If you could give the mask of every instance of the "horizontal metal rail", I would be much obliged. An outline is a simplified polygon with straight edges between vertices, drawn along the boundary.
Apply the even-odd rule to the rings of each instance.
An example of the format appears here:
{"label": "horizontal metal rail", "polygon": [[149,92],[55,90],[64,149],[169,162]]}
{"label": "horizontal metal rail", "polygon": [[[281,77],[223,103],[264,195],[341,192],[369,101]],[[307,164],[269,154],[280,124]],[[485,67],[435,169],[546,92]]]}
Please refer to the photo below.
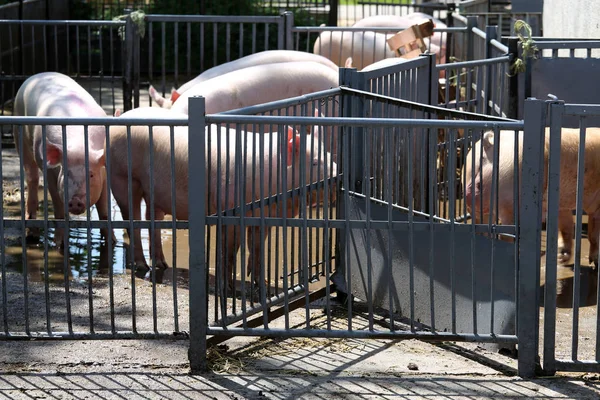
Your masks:
{"label": "horizontal metal rail", "polygon": [[[522,124],[517,120],[502,117],[490,116],[470,112],[451,109],[430,105],[423,104],[372,93],[350,88],[342,87],[343,91],[352,92],[359,94],[369,99],[392,104],[401,105],[406,108],[418,111],[429,112],[442,116],[453,118],[458,118],[475,121],[500,122],[512,122],[520,124],[521,128],[513,128],[516,129],[522,129]],[[423,122],[432,120],[418,120],[419,122],[414,126],[425,127],[453,128],[453,126],[442,124],[433,126],[426,123],[420,124]],[[442,122],[465,122],[467,121],[444,121]],[[435,122],[439,124],[443,121],[437,120]],[[513,129],[512,125],[511,127],[505,129]],[[348,120],[348,117],[343,120]]]}
{"label": "horizontal metal rail", "polygon": [[498,342],[513,343],[518,343],[516,335],[474,334],[456,334],[445,332],[432,332],[420,331],[416,332],[404,331],[379,331],[355,330],[349,331],[343,330],[307,329],[289,329],[271,328],[267,329],[259,328],[243,328],[229,327],[225,328],[213,327],[207,328],[207,334],[234,336],[263,336],[287,338],[288,337],[307,337],[330,338],[355,338],[406,339],[416,339],[428,341],[452,341],[492,343]]}
{"label": "horizontal metal rail", "polygon": [[312,93],[280,100],[262,104],[251,106],[230,110],[219,113],[221,115],[252,115],[280,109],[304,104],[312,101],[331,97],[342,94],[342,89],[339,87]]}
{"label": "horizontal metal rail", "polygon": [[278,16],[237,16],[215,15],[182,15],[160,14],[147,14],[144,19],[149,22],[204,22],[227,23],[279,23],[282,21],[282,17]]}
{"label": "horizontal metal rail", "polygon": [[163,332],[141,331],[137,332],[129,331],[118,331],[114,333],[106,331],[98,331],[93,333],[77,332],[70,333],[57,331],[50,334],[33,332],[29,334],[22,332],[11,332],[9,335],[0,333],[0,340],[30,340],[34,339],[45,340],[96,340],[119,339],[171,339],[188,340],[189,336],[187,332]]}
{"label": "horizontal metal rail", "polygon": [[81,26],[79,25],[88,26],[123,26],[127,23],[124,21],[106,21],[74,20],[0,20],[0,25],[33,25],[56,26],[68,25],[71,26]]}

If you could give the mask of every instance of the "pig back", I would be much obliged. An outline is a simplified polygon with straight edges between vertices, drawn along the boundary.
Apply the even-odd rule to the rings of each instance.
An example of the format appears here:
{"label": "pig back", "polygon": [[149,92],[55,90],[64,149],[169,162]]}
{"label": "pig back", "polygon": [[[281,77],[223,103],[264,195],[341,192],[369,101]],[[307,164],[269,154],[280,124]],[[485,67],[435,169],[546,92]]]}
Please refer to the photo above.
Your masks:
{"label": "pig back", "polygon": [[172,213],[171,200],[172,189],[171,183],[174,178],[176,193],[176,219],[187,219],[188,205],[188,127],[175,127],[173,136],[174,144],[174,170],[172,170],[171,132],[169,126],[154,126],[152,132],[152,161],[150,156],[151,152],[149,130],[148,126],[132,126],[130,144],[127,138],[127,128],[123,126],[112,126],[110,132],[109,148],[110,158],[106,161],[110,163],[111,185],[118,180],[128,183],[128,164],[129,152],[131,156],[131,170],[132,180],[141,186],[144,198],[149,204],[151,189],[151,178],[153,182],[154,206],[168,214]]}
{"label": "pig back", "polygon": [[186,91],[174,104],[171,110],[188,114],[188,98],[194,96],[202,96],[206,98],[206,113],[211,114],[297,96],[338,86],[338,73],[322,64],[313,62],[288,62],[254,66],[234,71],[203,82]]}

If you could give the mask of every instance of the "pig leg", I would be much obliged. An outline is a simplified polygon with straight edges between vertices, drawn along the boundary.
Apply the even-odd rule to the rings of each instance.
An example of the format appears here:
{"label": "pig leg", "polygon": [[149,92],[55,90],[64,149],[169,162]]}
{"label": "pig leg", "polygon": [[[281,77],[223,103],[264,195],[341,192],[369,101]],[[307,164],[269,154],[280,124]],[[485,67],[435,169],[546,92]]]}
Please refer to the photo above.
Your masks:
{"label": "pig leg", "polygon": [[[99,199],[96,206],[100,220],[108,220],[109,209],[108,208],[108,196],[111,194],[107,187],[107,183],[105,178],[104,184],[104,188],[103,188]],[[109,234],[111,237],[113,245],[116,241],[116,239],[113,232],[109,232],[107,228],[101,228],[101,235],[108,245],[109,239]]]}
{"label": "pig leg", "polygon": [[[36,219],[37,215],[38,201],[39,175],[39,170],[32,153],[31,149],[24,145],[23,152],[23,165],[25,172],[25,177],[27,185],[26,215],[26,219]],[[39,228],[28,228],[26,235],[26,240],[39,238]],[[17,149],[17,153],[20,154],[18,135],[15,135],[15,144]],[[15,133],[18,127],[14,127],[13,130]]]}
{"label": "pig leg", "polygon": [[558,229],[560,234],[558,244],[558,264],[565,265],[570,261],[572,253],[573,238],[574,238],[573,230],[574,225],[571,210],[560,209],[558,216]]}
{"label": "pig leg", "polygon": [[231,226],[223,226],[222,231],[223,235],[221,241],[222,255],[221,253],[222,258],[217,260],[217,264],[221,266],[221,275],[226,283],[233,294],[235,292],[234,275],[233,277],[236,255],[241,244],[239,227]]}
{"label": "pig leg", "polygon": [[[155,260],[155,268],[160,268],[164,269],[168,268],[163,251],[161,237],[161,229],[155,227],[154,232],[154,246],[152,245],[152,241],[150,241],[150,255],[154,254]],[[164,220],[165,213],[162,210],[155,208],[154,215],[156,221],[160,221]],[[146,209],[146,220],[149,221],[151,220],[151,215],[149,206]],[[149,203],[149,199],[146,202],[147,206]]]}
{"label": "pig leg", "polygon": [[[47,185],[52,201],[54,212],[55,219],[64,219],[65,217],[64,202],[59,193],[58,188],[58,178],[59,172],[58,168],[47,169]],[[61,253],[64,249],[64,228],[55,228],[55,236],[54,240],[56,245]]]}
{"label": "pig leg", "polygon": [[[247,274],[249,277],[252,271],[254,274],[254,284],[258,285],[260,281],[261,261],[261,244],[264,244],[267,238],[271,233],[271,229],[266,226],[262,235],[259,226],[247,227],[247,235],[246,240],[249,253],[247,268]],[[265,284],[268,285],[268,281],[265,276]]]}
{"label": "pig leg", "polygon": [[[128,180],[127,176],[115,176],[111,181],[111,186],[113,194],[121,212],[122,217],[124,221],[128,221],[130,217],[130,212],[133,212],[133,220],[141,220],[141,211],[142,191],[140,183],[136,180],[132,180],[132,200],[133,204],[130,208],[128,196]],[[143,251],[140,233],[140,229],[135,229],[133,242],[134,250],[134,260],[135,266],[139,267],[147,271],[149,268],[144,256]],[[127,232],[131,247],[132,233],[128,227]]]}
{"label": "pig leg", "polygon": [[599,242],[600,226],[600,209],[588,216],[588,238],[590,246],[589,253],[589,259],[590,265],[592,262],[597,269],[598,266]]}

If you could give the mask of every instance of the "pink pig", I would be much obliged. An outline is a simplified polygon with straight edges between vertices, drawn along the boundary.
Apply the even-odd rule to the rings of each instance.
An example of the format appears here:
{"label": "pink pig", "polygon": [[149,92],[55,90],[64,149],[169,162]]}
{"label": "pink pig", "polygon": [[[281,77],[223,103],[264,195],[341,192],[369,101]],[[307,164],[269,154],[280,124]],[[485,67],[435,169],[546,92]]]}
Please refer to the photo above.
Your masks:
{"label": "pink pig", "polygon": [[339,79],[338,72],[320,63],[312,62],[287,62],[253,66],[224,74],[198,84],[186,91],[172,107],[173,111],[188,113],[188,98],[194,96],[202,96],[206,98],[206,113],[211,114],[288,98],[337,87]]}
{"label": "pink pig", "polygon": [[[514,144],[515,136],[514,131],[501,131],[499,145],[493,132],[486,132],[481,140],[476,143],[466,156],[465,169],[466,176],[465,199],[468,210],[477,215],[490,213],[494,150],[495,146],[500,145],[499,153],[498,196],[498,217],[503,224],[514,223]],[[558,222],[560,236],[558,261],[565,265],[571,258],[573,235],[573,223],[572,212],[576,207],[577,180],[579,129],[563,128],[561,138],[560,171]],[[593,156],[600,152],[600,128],[587,128],[586,135],[584,169],[583,208],[589,216],[588,229],[588,236],[590,244],[589,261],[598,266],[598,243],[600,215],[600,158]],[[543,189],[543,219],[547,211],[547,196],[549,128],[546,132],[544,184]],[[522,160],[522,141],[523,133],[519,132],[519,152],[518,156],[519,166]],[[475,166],[472,165],[472,152],[475,152]],[[475,210],[471,210],[473,198],[475,202]],[[475,170],[475,178],[472,182],[472,170]],[[483,207],[479,206],[483,200]],[[480,155],[483,150],[481,162]],[[485,217],[483,223],[487,221]]]}
{"label": "pink pig", "polygon": [[[47,183],[54,209],[55,219],[63,219],[65,215],[65,187],[68,193],[67,206],[68,212],[77,215],[84,213],[90,205],[96,205],[100,219],[107,219],[108,213],[105,162],[104,152],[105,126],[88,126],[88,167],[85,162],[84,126],[66,126],[66,151],[67,167],[62,165],[64,148],[62,136],[62,127],[58,125],[49,125],[46,129],[46,149]],[[106,117],[106,114],[89,93],[71,78],[56,72],[45,72],[30,77],[21,86],[16,96],[14,104],[14,114],[22,116],[57,117]],[[19,126],[13,127],[13,134],[16,146],[23,154],[23,163],[26,174],[27,186],[27,203],[26,207],[27,219],[35,219],[38,205],[39,170],[44,169],[42,127],[38,125],[23,126],[22,149],[20,149]],[[62,246],[62,230],[57,229],[55,243]],[[88,194],[86,184],[86,177],[89,177],[89,193],[90,203],[86,204]],[[107,238],[108,230],[102,229],[102,235]]]}
{"label": "pink pig", "polygon": [[178,90],[172,89],[171,94],[171,98],[168,100],[160,95],[151,85],[149,88],[149,95],[156,101],[158,105],[164,108],[171,108],[174,102],[185,92],[195,86],[205,81],[230,72],[254,66],[268,64],[287,62],[308,61],[320,63],[328,67],[337,73],[338,69],[337,65],[332,62],[328,59],[319,55],[301,51],[289,50],[268,50],[253,54],[216,66],[205,71],[192,80],[184,84]]}
{"label": "pink pig", "polygon": [[[135,220],[141,217],[140,203],[143,198],[147,205],[146,219],[150,217],[150,178],[148,126],[131,126],[132,165],[132,190],[133,204],[128,204],[127,131],[125,126],[112,126],[109,151],[111,162],[111,188],[125,220],[129,218],[131,211]],[[156,220],[162,220],[165,214],[171,214],[171,179],[175,179],[176,195],[176,219],[188,219],[188,127],[176,127],[174,131],[175,175],[173,176],[169,167],[171,162],[170,128],[166,126],[155,126],[153,131],[154,159],[154,211]],[[207,183],[211,189],[207,204],[209,214],[216,213],[219,204],[222,211],[236,206],[235,181],[231,174],[230,183],[226,185],[227,157],[229,153],[229,171],[235,171],[236,131],[213,126],[206,132],[208,176]],[[287,160],[287,189],[293,189],[292,180],[299,185],[300,159],[305,159],[306,180],[320,181],[327,171],[327,177],[336,176],[337,167],[327,152],[316,153],[317,146],[313,143],[311,134],[307,136],[307,151],[301,151],[299,146],[300,136],[288,127]],[[264,181],[266,186],[271,178],[273,186],[264,188],[263,196],[267,197],[277,192],[278,134],[241,133],[248,156],[242,168],[249,172],[258,167],[252,161],[251,152],[263,144],[265,148],[262,169],[265,175]],[[223,254],[227,254],[228,280],[231,286],[232,278],[231,272],[240,241],[239,227],[225,226],[225,234],[228,239],[223,241]],[[261,241],[254,241],[260,231],[248,226],[249,266],[248,271],[255,271],[255,282],[259,275],[259,252]],[[136,109],[125,113],[121,117],[184,117],[186,115],[169,110],[149,107]],[[261,195],[259,179],[253,180],[251,172],[246,175],[245,203],[258,200]],[[156,229],[154,239],[154,247],[149,250],[155,257],[157,267],[167,267],[161,244],[160,230]],[[134,242],[135,248],[134,256],[136,265],[147,267],[141,244],[140,234],[137,229]],[[288,217],[296,216],[299,211],[299,200],[297,196],[293,202],[288,199]],[[267,206],[264,215],[281,216],[280,203]],[[322,192],[315,197],[311,192],[310,205],[322,200]],[[217,175],[217,157],[220,152],[221,175]],[[259,215],[259,210],[249,211],[246,215]],[[221,186],[221,197],[217,198],[216,187]],[[265,235],[270,235],[270,229],[266,229]],[[272,138],[272,147],[268,146]]]}
{"label": "pink pig", "polygon": [[[388,27],[396,29],[399,31],[406,29],[427,19],[432,19],[436,28],[446,28],[447,25],[427,14],[415,12],[410,14],[402,16],[394,15],[377,15],[364,18],[356,22],[352,27]],[[426,38],[425,42],[431,52],[437,55],[437,64],[445,63],[446,47],[445,38],[447,34],[442,32],[435,32],[430,38]]]}

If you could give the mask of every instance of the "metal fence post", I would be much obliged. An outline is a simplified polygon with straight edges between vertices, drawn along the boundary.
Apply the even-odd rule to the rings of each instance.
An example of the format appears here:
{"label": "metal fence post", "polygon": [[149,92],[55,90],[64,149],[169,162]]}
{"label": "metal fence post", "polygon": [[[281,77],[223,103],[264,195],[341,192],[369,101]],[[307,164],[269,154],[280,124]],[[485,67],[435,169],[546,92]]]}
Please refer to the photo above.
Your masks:
{"label": "metal fence post", "polygon": [[[519,119],[519,74],[515,72],[512,74],[509,70],[508,97],[508,107],[507,114],[508,118]],[[508,39],[508,45],[509,53],[511,56],[511,64],[518,56],[518,39],[512,37]]]}
{"label": "metal fence post", "polygon": [[[487,115],[493,115],[494,109],[493,105],[489,104],[492,97],[493,84],[492,83],[492,65],[487,65],[485,68],[485,82],[484,105],[483,112]],[[498,35],[498,26],[486,26],[486,38],[485,59],[489,59],[493,57],[493,47],[491,43],[492,40],[497,39]]]}
{"label": "metal fence post", "polygon": [[557,289],[558,217],[560,184],[561,131],[563,115],[565,110],[565,101],[547,101],[549,113],[547,119],[550,123],[548,154],[548,183],[547,206],[548,214],[546,220],[547,243],[546,252],[546,268],[545,275],[543,349],[543,375],[554,375],[556,371],[556,323]]}
{"label": "metal fence post", "polygon": [[134,40],[132,32],[134,31],[134,25],[130,16],[131,10],[126,8],[125,14],[127,14],[126,21],[123,33],[125,43],[123,47],[123,61],[124,65],[123,74],[123,110],[124,112],[132,109],[132,89],[133,57]]}
{"label": "metal fence post", "polygon": [[[362,148],[363,142],[363,129],[359,127],[354,127],[352,135],[341,135],[347,140],[341,144],[345,147],[349,146],[351,163],[344,168],[351,168],[351,171],[347,171],[354,180],[350,180],[350,186],[349,190],[361,193],[363,183],[361,179],[363,175],[364,164]],[[366,82],[363,74],[359,72],[354,68],[339,68],[340,85],[359,90],[366,90]],[[365,106],[365,102],[363,98],[354,95],[348,96],[347,94],[344,98],[344,106],[342,110],[342,116],[347,117],[366,117]]]}
{"label": "metal fence post", "polygon": [[329,0],[329,4],[330,8],[328,18],[328,25],[331,26],[337,26],[338,24],[339,0]]}
{"label": "metal fence post", "polygon": [[[454,21],[453,14],[456,10],[456,6],[453,2],[452,4],[447,4],[446,7],[447,7],[446,22],[447,27],[450,28],[454,27]],[[446,48],[450,50],[451,49],[453,49],[453,45],[455,41],[455,38],[453,33],[447,32],[446,35]],[[455,51],[450,54],[455,55]]]}
{"label": "metal fence post", "polygon": [[188,194],[189,204],[195,205],[189,209],[189,289],[190,347],[188,353],[192,373],[207,371],[207,361],[206,357],[207,349],[208,308],[208,268],[206,264],[205,234],[206,230],[206,199],[205,195],[206,185],[205,99],[201,97],[189,97],[189,114],[188,169],[196,173],[190,175],[192,179],[188,178]]}
{"label": "metal fence post", "polygon": [[519,268],[518,279],[517,320],[518,352],[518,372],[520,377],[534,377],[539,364],[538,357],[539,327],[539,295],[541,232],[541,206],[544,171],[544,142],[546,110],[546,102],[535,99],[526,99],[524,109],[524,116],[523,153],[528,155],[522,159],[522,174],[520,188],[520,221],[516,221],[518,225],[518,257]]}
{"label": "metal fence post", "polygon": [[474,37],[473,28],[477,27],[477,17],[473,16],[467,16],[467,31],[466,36],[467,34],[466,43],[466,60],[458,60],[461,61],[472,61],[474,58]]}
{"label": "metal fence post", "polygon": [[[413,176],[413,194],[415,208],[425,212],[429,212],[429,202],[427,201],[429,194],[429,181],[428,183],[429,172],[426,170],[429,165],[429,139],[430,137],[429,128],[423,128],[420,135],[414,135],[415,144],[415,148],[420,154],[415,154],[414,161],[426,168],[417,168]],[[418,85],[417,102],[423,104],[438,105],[438,98],[439,74],[436,65],[436,54],[422,54],[421,57],[428,57],[428,68],[417,68],[417,79]],[[430,119],[431,117],[430,113],[423,113],[419,118]],[[423,80],[427,82],[427,85],[422,84]],[[425,204],[420,204],[423,198]],[[424,178],[420,179],[420,174]],[[423,192],[423,196],[418,195]]]}
{"label": "metal fence post", "polygon": [[432,105],[437,105],[439,78],[439,74],[436,67],[435,54],[421,54],[420,57],[427,57],[429,61],[427,67],[417,69],[416,74],[418,85],[416,99],[417,103]]}
{"label": "metal fence post", "polygon": [[282,47],[283,49],[292,50],[294,49],[293,34],[292,30],[294,26],[294,16],[293,12],[287,11],[281,14],[284,20],[283,35],[284,40],[283,47],[279,46],[280,50]]}
{"label": "metal fence post", "polygon": [[[137,108],[141,105],[139,104],[140,98],[140,57],[141,39],[139,29],[135,24],[132,24],[133,28],[131,32],[132,32],[132,63],[131,80],[133,95],[133,100],[134,108]],[[127,20],[131,20],[130,16]]]}

